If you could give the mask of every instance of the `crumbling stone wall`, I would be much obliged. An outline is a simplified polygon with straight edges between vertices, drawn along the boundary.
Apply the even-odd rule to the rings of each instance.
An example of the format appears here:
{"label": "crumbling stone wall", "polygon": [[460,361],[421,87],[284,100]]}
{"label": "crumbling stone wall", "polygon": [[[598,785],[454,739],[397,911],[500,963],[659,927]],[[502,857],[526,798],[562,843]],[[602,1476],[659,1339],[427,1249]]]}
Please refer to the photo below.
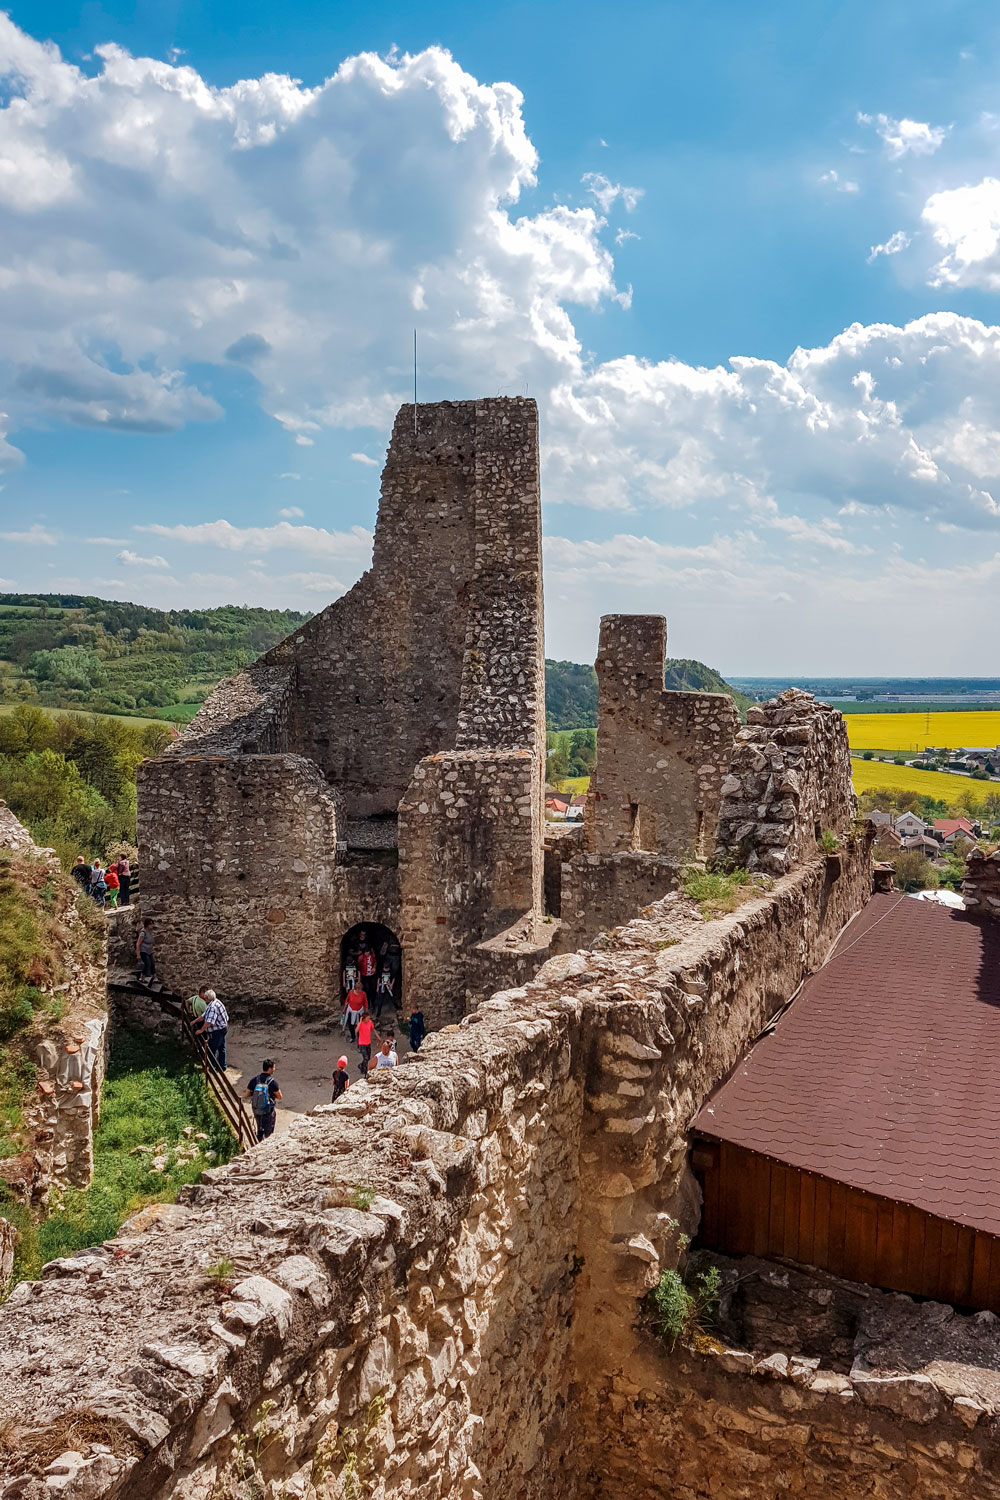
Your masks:
{"label": "crumbling stone wall", "polygon": [[591,782],[584,827],[584,853],[575,853],[562,865],[558,897],[563,924],[553,943],[557,951],[568,952],[675,888],[687,863],[709,860],[713,855],[722,785],[728,771],[740,716],[728,695],[665,690],[666,622],[663,616],[613,615],[601,619],[597,668],[599,689],[596,770]]}
{"label": "crumbling stone wall", "polygon": [[776,1494],[829,1495],[849,1500],[862,1493],[890,1500],[951,1500],[955,1495],[1000,1496],[997,1461],[1000,1456],[1000,1373],[995,1369],[998,1320],[989,1312],[966,1317],[939,1303],[918,1301],[781,1262],[701,1254],[695,1258],[702,1268],[711,1263],[721,1272],[721,1300],[710,1337],[701,1337],[699,1353],[683,1345],[669,1353],[648,1326],[631,1368],[611,1374],[604,1387],[605,1401],[644,1455],[641,1474],[629,1469],[624,1443],[595,1494],[641,1500],[665,1494],[691,1500],[710,1494],[769,1500]]}
{"label": "crumbling stone wall", "polygon": [[[12,1196],[37,1214],[45,1210],[52,1186],[87,1186],[93,1174],[93,1136],[98,1122],[107,1051],[106,952],[86,931],[76,904],[76,888],[62,873],[54,850],[39,847],[4,802],[0,801],[0,847],[27,859],[36,881],[45,883],[51,893],[52,911],[58,920],[59,957],[65,976],[52,990],[53,1015],[39,1014],[23,1042],[35,1072],[36,1094],[23,1116],[19,1133],[25,1149],[4,1158],[0,1174]],[[9,1277],[14,1238],[5,1226],[0,1226],[0,1291]],[[13,879],[26,878],[26,871],[14,866]]]}
{"label": "crumbling stone wall", "polygon": [[739,731],[728,775],[723,784],[718,833],[718,852],[725,860],[752,869],[780,875],[813,855],[824,832],[844,838],[857,814],[846,729],[841,713],[800,690],[788,689],[773,701],[749,709],[746,727]]}
{"label": "crumbling stone wall", "polygon": [[[452,997],[470,992],[476,942],[496,935],[516,916],[533,922],[542,912],[542,790],[545,740],[537,410],[532,400],[500,399],[400,409],[383,476],[372,567],[356,586],[246,671],[220,685],[179,742],[139,771],[139,832],[143,909],[161,930],[157,964],[167,985],[178,989],[209,977],[222,995],[335,1004],[339,998],[339,944],[355,922],[377,922],[418,935],[407,975],[449,972],[448,994],[427,994],[424,1007],[433,1022],[458,1014]],[[409,854],[420,847],[410,786],[418,770],[441,755],[520,756],[512,838],[519,848],[516,880],[504,857],[492,872],[458,866],[450,885],[436,887],[433,914],[425,871]],[[479,802],[458,797],[449,806],[447,844],[459,861],[486,847]],[[410,824],[400,845],[397,810],[405,797]],[[527,795],[531,841],[525,840],[520,794]],[[491,912],[484,897],[492,889],[504,903]]]}
{"label": "crumbling stone wall", "polygon": [[982,1421],[983,1408],[967,1396],[950,1399],[930,1376],[893,1373],[847,1376],[823,1369],[817,1360],[777,1354],[759,1361],[743,1351],[707,1345],[700,1355],[686,1350],[667,1357],[650,1341],[629,1369],[609,1377],[601,1392],[623,1438],[609,1455],[605,1473],[581,1494],[592,1500],[705,1500],[710,1496],[766,1500],[785,1494],[848,1500],[867,1495],[883,1500],[991,1500],[1000,1495],[998,1427],[995,1412]]}
{"label": "crumbling stone wall", "polygon": [[1000,849],[988,855],[984,850],[973,848],[967,857],[962,892],[966,908],[978,915],[1000,919]]}
{"label": "crumbling stone wall", "polygon": [[597,766],[592,782],[594,851],[600,854],[639,851],[676,858],[709,858],[713,853],[721,787],[728,768],[739,719],[734,703],[724,694],[665,691],[666,621],[662,616],[612,615],[601,618],[597,667],[599,688]]}
{"label": "crumbling stone wall", "polygon": [[[208,1173],[176,1206],[147,1209],[112,1243],[49,1266],[41,1283],[20,1288],[0,1313],[7,1359],[0,1367],[0,1399],[12,1421],[2,1465],[10,1496],[39,1500],[52,1492],[37,1455],[66,1439],[54,1476],[64,1500],[237,1500],[335,1496],[352,1450],[372,1495],[559,1500],[592,1494],[620,1453],[621,1426],[600,1395],[610,1371],[627,1370],[635,1356],[637,1297],[677,1250],[675,1225],[696,1214],[693,1180],[686,1166],[686,1129],[715,1081],[816,963],[869,888],[867,849],[857,848],[831,889],[823,860],[794,873],[729,916],[710,923],[676,893],[592,951],[551,959],[526,987],[494,996],[459,1024],[431,1038],[412,1063],[354,1085],[337,1105],[323,1107],[250,1155]],[[208,1275],[224,1257],[234,1264],[221,1286]],[[67,1424],[71,1412],[89,1413],[85,1430]]]}

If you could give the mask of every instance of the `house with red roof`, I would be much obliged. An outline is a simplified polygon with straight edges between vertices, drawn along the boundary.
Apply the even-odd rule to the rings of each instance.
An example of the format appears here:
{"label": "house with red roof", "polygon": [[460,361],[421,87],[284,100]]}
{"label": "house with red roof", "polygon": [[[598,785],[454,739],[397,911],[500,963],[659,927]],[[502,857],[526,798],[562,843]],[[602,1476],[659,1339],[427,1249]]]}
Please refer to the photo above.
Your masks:
{"label": "house with red roof", "polygon": [[965,818],[957,819],[943,819],[935,820],[933,824],[933,835],[945,848],[953,848],[958,843],[964,842],[970,844],[975,842],[976,834],[971,821]]}

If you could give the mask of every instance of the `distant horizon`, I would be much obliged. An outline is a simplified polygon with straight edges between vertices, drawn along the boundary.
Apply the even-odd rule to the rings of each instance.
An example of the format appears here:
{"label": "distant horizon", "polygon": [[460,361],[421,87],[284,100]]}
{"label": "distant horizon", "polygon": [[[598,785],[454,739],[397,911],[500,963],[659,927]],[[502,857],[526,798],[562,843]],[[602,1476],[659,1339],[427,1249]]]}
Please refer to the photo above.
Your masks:
{"label": "distant horizon", "polygon": [[[716,670],[730,685],[784,682],[789,685],[849,682],[856,685],[918,682],[926,684],[966,683],[1000,690],[1000,676],[982,676],[958,674],[904,673],[889,672],[858,674],[842,671],[784,672],[780,671],[732,672],[701,656],[671,652],[669,639],[667,656],[675,660],[695,660]],[[302,608],[286,610],[276,605],[230,600],[211,603],[159,605],[134,598],[119,598],[109,594],[89,593],[85,590],[57,589],[50,590],[25,588],[0,590],[0,602],[10,597],[27,595],[41,599],[63,597],[93,598],[108,603],[124,603],[168,613],[234,608],[239,609],[262,609],[277,613],[292,612],[313,617],[335,600],[330,599],[316,611]],[[595,661],[546,654],[545,660],[577,666],[593,666]]]}

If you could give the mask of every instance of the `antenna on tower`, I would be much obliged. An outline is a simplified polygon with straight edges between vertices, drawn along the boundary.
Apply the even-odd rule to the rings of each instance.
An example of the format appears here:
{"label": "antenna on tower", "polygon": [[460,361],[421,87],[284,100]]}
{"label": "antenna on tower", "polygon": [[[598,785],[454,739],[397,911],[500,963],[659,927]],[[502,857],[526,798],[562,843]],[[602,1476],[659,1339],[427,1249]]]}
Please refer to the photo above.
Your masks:
{"label": "antenna on tower", "polygon": [[413,334],[413,425],[414,435],[416,435],[417,429],[417,331],[414,327]]}

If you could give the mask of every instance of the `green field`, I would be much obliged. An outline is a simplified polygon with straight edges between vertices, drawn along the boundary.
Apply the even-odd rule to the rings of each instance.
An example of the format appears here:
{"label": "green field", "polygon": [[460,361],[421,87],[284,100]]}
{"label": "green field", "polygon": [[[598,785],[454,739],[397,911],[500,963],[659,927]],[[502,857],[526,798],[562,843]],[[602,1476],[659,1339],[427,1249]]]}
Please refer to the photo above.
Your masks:
{"label": "green field", "polygon": [[[155,725],[162,728],[170,722],[161,717],[152,718],[131,714],[109,714],[85,709],[53,708],[32,703],[27,705],[51,716],[60,716],[65,715],[111,719],[124,724],[141,727]],[[0,703],[0,714],[11,714],[20,705],[13,703]],[[191,705],[194,711],[201,705]]]}

